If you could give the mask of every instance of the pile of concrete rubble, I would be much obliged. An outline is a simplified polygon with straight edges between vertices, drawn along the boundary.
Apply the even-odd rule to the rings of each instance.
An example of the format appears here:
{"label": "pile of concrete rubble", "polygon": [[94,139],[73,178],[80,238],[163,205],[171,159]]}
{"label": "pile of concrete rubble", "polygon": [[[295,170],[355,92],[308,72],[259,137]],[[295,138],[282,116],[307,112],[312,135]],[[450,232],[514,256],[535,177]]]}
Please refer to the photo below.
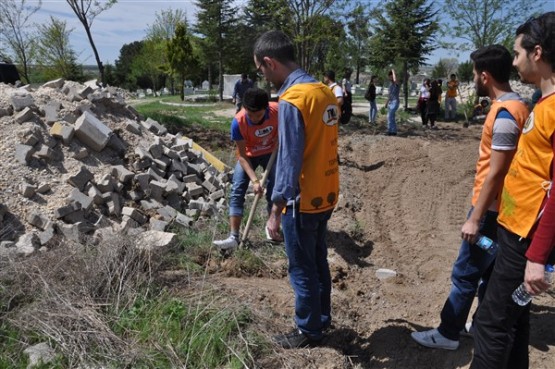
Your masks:
{"label": "pile of concrete rubble", "polygon": [[209,217],[223,209],[225,201],[225,188],[230,179],[228,173],[220,172],[203,157],[202,153],[194,149],[192,141],[183,136],[170,134],[164,126],[151,119],[142,119],[135,109],[125,103],[122,91],[115,88],[100,88],[93,84],[84,85],[60,79],[47,83],[36,89],[26,86],[17,88],[0,83],[0,135],[3,158],[0,162],[2,173],[0,184],[0,255],[28,255],[54,244],[60,237],[79,242],[89,237],[98,239],[113,232],[144,235],[150,240],[156,232],[165,232],[169,226],[191,227],[195,221]]}

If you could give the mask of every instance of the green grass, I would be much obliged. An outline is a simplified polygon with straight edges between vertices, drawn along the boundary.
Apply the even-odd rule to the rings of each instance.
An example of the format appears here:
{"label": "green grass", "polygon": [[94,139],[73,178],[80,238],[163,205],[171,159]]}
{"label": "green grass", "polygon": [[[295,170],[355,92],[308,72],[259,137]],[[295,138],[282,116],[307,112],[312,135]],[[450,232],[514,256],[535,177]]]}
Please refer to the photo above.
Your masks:
{"label": "green grass", "polygon": [[232,117],[217,116],[213,111],[229,108],[231,104],[223,103],[197,104],[199,106],[188,106],[196,104],[189,103],[185,106],[174,106],[161,103],[160,101],[175,103],[181,103],[178,97],[168,97],[161,99],[142,101],[134,106],[137,111],[146,118],[149,117],[163,124],[169,128],[173,127],[177,128],[181,128],[197,126],[207,129],[219,131],[227,133],[229,131],[229,127]]}
{"label": "green grass", "polygon": [[[253,360],[249,356],[248,339],[250,335],[246,329],[251,318],[247,310],[238,308],[221,308],[207,297],[205,301],[199,298],[196,304],[192,298],[186,302],[166,294],[146,300],[139,300],[127,310],[123,311],[115,325],[115,331],[129,340],[137,343],[142,349],[141,358],[132,364],[132,368],[162,368],[185,367],[193,369],[198,368],[241,368],[245,365],[251,365]],[[241,341],[240,336],[247,339]]]}

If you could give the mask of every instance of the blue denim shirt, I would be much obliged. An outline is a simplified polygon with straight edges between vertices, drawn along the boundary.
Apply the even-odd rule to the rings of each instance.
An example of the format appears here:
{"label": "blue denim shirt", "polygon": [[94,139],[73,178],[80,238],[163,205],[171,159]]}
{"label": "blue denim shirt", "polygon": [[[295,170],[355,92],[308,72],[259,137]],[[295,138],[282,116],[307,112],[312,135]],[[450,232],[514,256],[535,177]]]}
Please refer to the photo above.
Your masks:
{"label": "blue denim shirt", "polygon": [[397,100],[399,100],[399,97],[400,87],[398,83],[392,83],[389,88],[388,90],[389,94],[388,97],[390,101]]}
{"label": "blue denim shirt", "polygon": [[[288,102],[280,100],[278,114],[278,127],[279,147],[276,162],[276,177],[272,197],[273,202],[284,205],[290,205],[299,200],[299,185],[298,181],[302,167],[305,141],[305,137],[304,124],[301,112],[293,105]],[[314,78],[301,69],[295,69],[286,79],[277,94],[282,95],[287,89],[294,85],[302,83],[312,83],[317,82]]]}
{"label": "blue denim shirt", "polygon": [[248,78],[244,84],[242,79],[240,79],[234,84],[234,89],[232,94],[232,98],[237,98],[241,101],[246,90],[253,87],[254,85],[253,81],[249,79]]}

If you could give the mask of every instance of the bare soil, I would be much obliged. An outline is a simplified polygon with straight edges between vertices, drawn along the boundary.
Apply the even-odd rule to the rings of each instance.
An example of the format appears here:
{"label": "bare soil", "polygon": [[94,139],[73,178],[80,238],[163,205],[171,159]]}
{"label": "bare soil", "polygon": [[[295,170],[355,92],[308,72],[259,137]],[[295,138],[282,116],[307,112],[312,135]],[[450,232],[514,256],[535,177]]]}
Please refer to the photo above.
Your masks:
{"label": "bare soil", "polygon": [[[412,331],[436,327],[440,320],[439,314],[450,288],[450,273],[460,245],[460,230],[470,205],[471,191],[482,126],[462,127],[462,123],[438,123],[439,130],[423,130],[417,122],[400,124],[398,137],[384,136],[383,116],[378,127],[370,127],[367,122],[367,104],[359,104],[355,109],[356,116],[351,123],[340,128],[341,192],[340,202],[329,224],[329,260],[333,281],[332,303],[334,324],[322,347],[308,349],[284,350],[275,347],[256,364],[261,368],[446,368],[468,368],[472,358],[473,340],[464,336],[457,351],[432,350],[419,346],[409,337]],[[284,273],[275,273],[260,277],[236,277],[220,272],[209,277],[231,297],[253,309],[260,331],[268,336],[290,330],[293,326],[294,294]],[[553,368],[555,361],[555,294],[551,292],[536,299],[532,308],[530,349],[531,369]],[[381,282],[374,274],[379,267],[397,271],[396,277]]]}

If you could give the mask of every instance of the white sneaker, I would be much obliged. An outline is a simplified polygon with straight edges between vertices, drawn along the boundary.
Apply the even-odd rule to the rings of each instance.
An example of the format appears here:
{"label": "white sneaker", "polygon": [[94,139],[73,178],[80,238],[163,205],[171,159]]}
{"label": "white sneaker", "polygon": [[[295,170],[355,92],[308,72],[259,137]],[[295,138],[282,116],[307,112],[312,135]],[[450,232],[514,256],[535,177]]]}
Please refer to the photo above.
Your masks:
{"label": "white sneaker", "polygon": [[441,335],[437,329],[433,329],[428,331],[416,332],[412,332],[411,337],[418,343],[423,346],[431,348],[436,348],[450,350],[456,350],[459,345],[459,341],[451,340]]}
{"label": "white sneaker", "polygon": [[235,236],[231,235],[226,239],[222,240],[217,240],[213,241],[213,244],[217,247],[222,250],[229,250],[238,247],[238,240]]}
{"label": "white sneaker", "polygon": [[474,331],[474,329],[473,322],[468,322],[464,325],[466,326],[460,331],[461,336],[472,337],[473,337]]}

